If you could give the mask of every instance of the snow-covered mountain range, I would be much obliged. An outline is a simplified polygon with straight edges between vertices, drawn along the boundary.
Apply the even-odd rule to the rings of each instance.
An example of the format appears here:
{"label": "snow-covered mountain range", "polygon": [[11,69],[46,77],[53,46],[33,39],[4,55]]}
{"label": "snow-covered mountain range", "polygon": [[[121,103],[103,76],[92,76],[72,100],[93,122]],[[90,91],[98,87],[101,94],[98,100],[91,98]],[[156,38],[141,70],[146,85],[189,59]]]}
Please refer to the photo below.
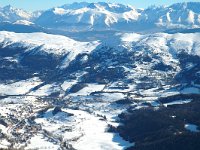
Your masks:
{"label": "snow-covered mountain range", "polygon": [[[168,6],[153,6],[146,9],[137,9],[132,6],[128,5],[117,4],[101,2],[95,3],[89,3],[84,2],[78,3],[68,4],[58,7],[47,10],[42,11],[38,11],[31,13],[18,9],[8,6],[4,7],[0,9],[0,21],[3,22],[8,21],[12,23],[18,21],[22,22],[26,25],[32,25],[32,23],[27,24],[27,21],[32,22],[36,25],[46,28],[50,28],[54,30],[76,31],[101,30],[105,30],[136,31],[140,32],[145,31],[162,31],[168,29],[181,29],[179,28],[187,29],[200,28],[200,13],[199,9],[200,3],[198,2],[179,3]],[[21,20],[27,20],[25,21],[19,21]]]}

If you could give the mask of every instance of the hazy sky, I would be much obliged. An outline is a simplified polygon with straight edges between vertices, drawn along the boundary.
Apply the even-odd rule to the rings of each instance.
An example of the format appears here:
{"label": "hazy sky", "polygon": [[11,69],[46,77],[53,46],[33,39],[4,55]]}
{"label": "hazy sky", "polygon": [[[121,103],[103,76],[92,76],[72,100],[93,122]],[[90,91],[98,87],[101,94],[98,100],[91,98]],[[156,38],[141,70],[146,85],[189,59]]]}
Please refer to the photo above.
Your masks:
{"label": "hazy sky", "polygon": [[18,8],[22,8],[30,11],[46,9],[53,7],[58,6],[69,3],[78,2],[84,2],[82,1],[91,2],[99,2],[97,1],[106,2],[112,2],[117,3],[130,4],[138,8],[145,8],[151,5],[169,5],[173,3],[182,2],[186,2],[191,1],[196,2],[200,2],[200,0],[0,0],[0,6],[11,5]]}

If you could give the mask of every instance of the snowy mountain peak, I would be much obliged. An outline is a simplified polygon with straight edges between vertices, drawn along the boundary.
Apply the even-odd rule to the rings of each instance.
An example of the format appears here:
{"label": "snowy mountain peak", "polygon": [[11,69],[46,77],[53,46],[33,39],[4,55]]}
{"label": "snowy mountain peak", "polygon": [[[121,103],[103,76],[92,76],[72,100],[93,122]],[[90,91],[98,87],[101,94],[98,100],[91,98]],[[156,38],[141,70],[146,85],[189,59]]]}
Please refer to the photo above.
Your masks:
{"label": "snowy mountain peak", "polygon": [[108,3],[103,2],[100,2],[96,3],[75,3],[51,9],[48,10],[41,14],[41,16],[37,19],[36,20],[36,24],[45,27],[64,29],[69,28],[66,30],[73,30],[71,29],[82,30],[100,30],[109,29],[116,25],[117,26],[121,27],[128,22],[133,22],[138,19],[140,13],[137,12],[133,7],[120,4]]}
{"label": "snowy mountain peak", "polygon": [[10,5],[8,5],[2,8],[0,8],[0,21],[7,21],[14,22],[18,20],[30,20],[32,16],[31,14],[21,9],[15,8]]}
{"label": "snowy mountain peak", "polygon": [[96,9],[100,9],[98,8],[104,9],[108,11],[117,13],[121,13],[133,10],[134,8],[132,6],[128,5],[126,5],[114,3],[99,2],[97,3],[88,3],[88,4],[87,8]]}
{"label": "snowy mountain peak", "polygon": [[6,5],[8,6],[4,6],[3,9],[6,10],[14,10],[14,8],[10,5]]}
{"label": "snowy mountain peak", "polygon": [[163,6],[155,7],[157,6],[152,7],[148,7],[150,8],[144,10],[141,15],[140,20],[147,23],[155,28],[161,27],[162,28],[166,29],[189,28],[199,28],[200,26],[200,22],[199,18],[200,14],[199,6],[200,8],[200,3],[191,2],[185,3],[187,2],[183,3],[177,3],[170,6],[165,7]]}
{"label": "snowy mountain peak", "polygon": [[82,8],[97,9],[101,8],[112,12],[120,13],[128,11],[130,11],[134,8],[130,5],[126,5],[114,3],[99,2],[95,3],[79,2],[81,3],[76,2],[75,3],[69,4],[68,4],[61,6],[61,8],[73,10],[81,9]]}

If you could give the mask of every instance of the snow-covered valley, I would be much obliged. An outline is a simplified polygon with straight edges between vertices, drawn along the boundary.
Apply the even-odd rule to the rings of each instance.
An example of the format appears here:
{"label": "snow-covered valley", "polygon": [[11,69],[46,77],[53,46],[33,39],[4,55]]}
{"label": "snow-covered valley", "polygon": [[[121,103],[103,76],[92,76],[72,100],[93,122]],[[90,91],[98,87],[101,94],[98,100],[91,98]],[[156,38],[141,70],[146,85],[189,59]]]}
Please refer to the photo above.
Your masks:
{"label": "snow-covered valley", "polygon": [[[48,149],[75,149],[79,150],[94,149],[105,150],[109,149],[118,150],[124,149],[135,145],[134,141],[125,139],[119,136],[118,126],[121,126],[120,115],[130,110],[135,111],[143,110],[151,108],[160,109],[163,107],[167,109],[177,105],[185,105],[196,101],[192,98],[200,93],[199,66],[199,61],[200,55],[198,46],[200,37],[200,33],[179,34],[172,34],[160,33],[143,35],[134,33],[117,33],[113,35],[105,40],[101,40],[89,42],[80,42],[64,36],[41,33],[20,33],[8,32],[2,31],[0,35],[1,48],[0,53],[1,66],[0,85],[0,100],[1,132],[2,136],[0,144],[2,148]],[[187,98],[181,97],[181,95],[195,95]],[[169,97],[175,97],[172,101],[164,100]]]}

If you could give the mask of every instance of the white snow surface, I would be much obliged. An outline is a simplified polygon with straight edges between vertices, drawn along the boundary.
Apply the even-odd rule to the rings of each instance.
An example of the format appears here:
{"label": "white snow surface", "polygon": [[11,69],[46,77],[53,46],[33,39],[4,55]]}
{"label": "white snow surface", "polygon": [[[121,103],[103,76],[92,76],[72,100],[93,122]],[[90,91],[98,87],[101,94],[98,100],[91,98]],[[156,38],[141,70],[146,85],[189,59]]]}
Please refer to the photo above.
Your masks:
{"label": "white snow surface", "polygon": [[81,120],[81,118],[85,120],[79,124],[78,123],[78,127],[81,127],[83,130],[84,135],[78,142],[73,145],[75,149],[82,150],[94,149],[97,150],[109,150],[111,149],[120,150],[126,147],[133,145],[128,142],[124,141],[118,134],[108,133],[106,131],[107,127],[107,123],[98,119],[98,117],[95,117],[85,112],[77,111],[75,113]]}
{"label": "white snow surface", "polygon": [[8,149],[8,148],[11,144],[5,139],[1,140],[0,141],[0,149]]}
{"label": "white snow surface", "polygon": [[[199,27],[200,20],[199,18],[200,12],[196,8],[200,6],[200,3],[195,3],[191,2],[185,3],[180,3],[174,4],[170,6],[157,6],[149,7],[145,9],[136,9],[132,6],[112,3],[100,2],[96,3],[75,3],[66,5],[59,7],[54,8],[43,12],[41,16],[38,18],[37,22],[45,26],[50,26],[55,23],[58,26],[62,26],[63,23],[73,25],[75,24],[80,27],[76,27],[77,30],[81,28],[80,24],[84,24],[87,28],[88,25],[90,29],[97,27],[110,28],[114,28],[114,29],[118,27],[123,30],[134,30],[136,26],[136,28],[142,28],[139,30],[147,29],[151,29],[153,24],[155,26],[154,29],[159,29],[159,27],[163,27],[167,29],[180,28],[195,28]],[[53,18],[53,22],[48,20],[49,18]]]}
{"label": "white snow surface", "polygon": [[29,93],[30,95],[39,96],[47,96],[51,94],[52,93],[59,91],[61,89],[55,84],[47,84],[43,86],[42,87],[35,91],[33,91]]}
{"label": "white snow surface", "polygon": [[165,57],[165,61],[168,62],[172,60],[172,59],[176,59],[176,54],[178,54],[182,52],[185,52],[191,55],[196,55],[200,56],[200,33],[178,33],[174,34],[160,33],[141,35],[143,34],[130,33],[126,33],[124,34],[117,34],[116,36],[120,38],[120,40],[119,41],[116,37],[114,41],[112,37],[109,42],[108,40],[107,43],[111,43],[110,46],[119,46],[119,43],[130,49],[131,47],[140,46],[147,46],[153,49],[148,49],[155,53],[164,54],[166,54],[162,56]]}
{"label": "white snow surface", "polygon": [[48,34],[44,33],[18,33],[3,31],[1,31],[0,34],[0,42],[5,44],[2,46],[6,46],[19,43],[17,44],[20,44],[16,46],[26,47],[31,49],[35,48],[39,46],[42,46],[42,50],[48,53],[56,54],[57,55],[66,54],[70,52],[74,54],[75,55],[85,52],[85,53],[90,52],[99,44],[97,41],[91,42],[79,42],[64,36]]}
{"label": "white snow surface", "polygon": [[70,81],[64,81],[62,85],[61,84],[61,88],[65,91],[70,89],[73,85],[77,83],[77,81],[76,80],[72,80]]}
{"label": "white snow surface", "polygon": [[3,7],[0,8],[0,20],[3,21],[7,21],[14,22],[18,20],[30,20],[32,18],[32,14],[25,11],[24,10],[15,8],[10,5]]}
{"label": "white snow surface", "polygon": [[[37,47],[41,47],[40,51],[57,55],[61,55],[68,54],[65,61],[66,64],[64,66],[72,60],[79,54],[84,53],[89,53],[95,49],[95,48],[101,44],[100,41],[86,42],[82,42],[76,41],[67,37],[59,35],[54,35],[43,33],[17,33],[4,31],[0,31],[0,43],[2,43],[4,47],[8,46],[12,46],[25,47],[31,50]],[[152,48],[154,53],[158,53],[165,54],[170,53],[170,56],[166,55],[164,57],[171,57],[169,61],[174,58],[177,53],[183,52],[183,48],[188,54],[196,55],[200,56],[200,33],[179,33],[175,34],[159,33],[147,35],[143,35],[134,33],[127,33],[123,34],[117,34],[113,36],[115,37],[106,38],[106,45],[116,47],[120,46],[124,46],[130,49],[131,43],[133,47],[134,46],[147,45]],[[169,45],[171,50],[169,52]],[[105,43],[103,40],[102,44]]]}
{"label": "white snow surface", "polygon": [[18,20],[12,24],[25,25],[30,26],[28,25],[33,25],[35,23],[25,20]]}
{"label": "white snow surface", "polygon": [[[113,133],[108,133],[107,131],[108,125],[106,121],[102,120],[100,120],[100,118],[89,113],[81,110],[77,110],[65,109],[63,107],[62,111],[54,115],[53,116],[52,111],[54,109],[50,109],[44,114],[44,118],[38,118],[34,121],[42,125],[42,128],[50,132],[54,135],[58,135],[61,136],[71,144],[72,144],[75,149],[82,150],[94,149],[97,150],[111,150],[109,149],[117,150],[121,150],[125,148],[134,145],[124,140],[117,134]],[[64,130],[65,128],[69,128],[71,125],[71,131]],[[69,114],[74,114],[71,116],[67,115]],[[72,139],[78,139],[74,141]]]}
{"label": "white snow surface", "polygon": [[187,100],[178,100],[171,102],[163,104],[165,107],[172,105],[177,105],[180,104],[178,105],[182,104],[186,104],[191,102],[193,100],[189,99]]}
{"label": "white snow surface", "polygon": [[8,84],[0,84],[0,95],[13,95],[26,94],[30,90],[36,86],[42,83],[40,79],[36,77],[32,78],[26,80],[23,80],[16,82]]}
{"label": "white snow surface", "polygon": [[46,17],[52,17],[54,22],[56,22],[58,27],[61,23],[72,24],[83,24],[95,27],[96,25],[100,27],[109,27],[114,24],[116,24],[119,22],[124,22],[125,25],[128,21],[133,21],[137,20],[140,15],[140,13],[135,9],[131,6],[129,6],[118,4],[113,4],[98,2],[100,3],[88,3],[84,5],[80,6],[82,5],[78,3],[75,4],[78,5],[74,7],[71,5],[59,7],[54,8],[46,11],[38,18],[37,22],[46,26],[50,26],[52,22],[49,22],[48,18]]}
{"label": "white snow surface", "polygon": [[35,135],[35,136],[31,138],[30,143],[25,149],[26,150],[34,149],[47,150],[45,149],[53,150],[57,150],[59,149],[59,145],[54,144],[46,139],[42,134],[39,134]]}

